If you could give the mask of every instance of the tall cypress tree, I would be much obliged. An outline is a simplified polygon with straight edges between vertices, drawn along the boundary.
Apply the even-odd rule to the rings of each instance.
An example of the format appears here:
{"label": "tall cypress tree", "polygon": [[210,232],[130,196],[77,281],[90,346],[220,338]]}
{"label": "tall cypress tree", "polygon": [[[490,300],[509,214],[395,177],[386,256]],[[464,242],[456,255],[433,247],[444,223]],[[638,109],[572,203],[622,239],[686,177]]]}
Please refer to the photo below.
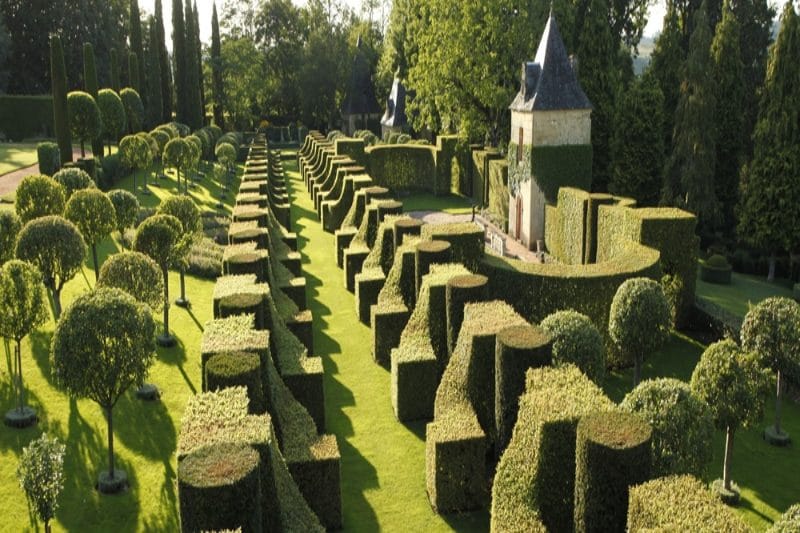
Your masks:
{"label": "tall cypress tree", "polygon": [[121,87],[120,78],[120,66],[118,53],[116,49],[112,48],[110,51],[110,69],[111,87],[114,91],[119,92]]}
{"label": "tall cypress tree", "polygon": [[664,99],[664,145],[667,151],[671,152],[675,113],[680,93],[680,73],[684,58],[684,52],[681,44],[682,40],[682,34],[680,26],[680,19],[674,5],[670,4],[664,18],[661,34],[656,41],[649,69],[657,79]]}
{"label": "tall cypress tree", "polygon": [[60,38],[55,34],[50,35],[50,53],[52,91],[54,115],[54,128],[62,163],[72,161],[72,147],[67,105],[67,80],[63,49]]}
{"label": "tall cypress tree", "polygon": [[138,86],[133,86],[142,96],[143,100],[143,104],[147,107],[145,82],[146,76],[145,60],[141,22],[141,17],[138,4],[138,0],[130,0],[129,17],[130,44],[132,53],[136,54],[139,71]]}
{"label": "tall cypress tree", "polygon": [[[84,88],[93,98],[97,99],[99,89],[99,85],[97,75],[96,62],[94,50],[92,44],[87,42],[83,44],[84,67]],[[92,152],[95,157],[103,158],[103,144],[102,137],[92,140]]]}
{"label": "tall cypress tree", "polygon": [[204,85],[204,80],[202,64],[202,43],[200,37],[199,15],[196,0],[193,3],[194,24],[196,59],[196,66],[198,73],[198,82],[200,106],[201,118],[201,126],[205,124],[205,115],[206,103]]}
{"label": "tall cypress tree", "polygon": [[613,129],[613,119],[618,81],[616,66],[616,51],[608,22],[608,3],[604,0],[592,0],[585,14],[578,47],[579,75],[582,86],[593,105],[591,136],[593,151],[592,180],[592,191],[606,191],[608,186],[610,158],[610,142]]}
{"label": "tall cypress tree", "polygon": [[184,17],[185,25],[186,75],[187,107],[187,124],[193,129],[199,129],[202,125],[200,95],[198,74],[196,62],[196,57],[194,15],[192,10],[191,1],[187,0],[185,6],[185,12]]}
{"label": "tall cypress tree", "polygon": [[128,68],[129,82],[128,86],[134,89],[138,92],[140,91],[140,71],[139,67],[138,56],[134,52],[130,52],[128,58]]}
{"label": "tall cypress tree", "polygon": [[766,77],[760,101],[758,119],[754,136],[754,157],[748,168],[743,171],[738,230],[740,236],[753,245],[770,252],[769,280],[774,279],[776,251],[796,249],[800,241],[800,186],[800,97],[800,74],[797,59],[800,55],[800,21],[790,0],[784,5],[780,32],[770,53]]}
{"label": "tall cypress tree", "polygon": [[184,22],[182,0],[173,0],[172,4],[173,44],[173,54],[175,65],[175,75],[174,80],[176,92],[176,99],[177,121],[181,123],[187,124],[188,120],[187,105],[189,97],[187,89],[187,85],[186,68],[187,64],[186,49],[186,32]]}
{"label": "tall cypress tree", "polygon": [[680,96],[675,116],[672,153],[666,164],[663,198],[664,204],[680,206],[696,214],[702,231],[708,232],[717,220],[718,206],[713,182],[716,151],[714,120],[716,105],[714,94],[714,81],[711,75],[712,65],[710,51],[712,36],[706,14],[706,0],[695,13],[693,24],[694,30],[690,39],[689,54],[683,68]]}
{"label": "tall cypress tree", "polygon": [[609,187],[609,191],[616,195],[635,198],[640,206],[652,206],[657,204],[660,196],[665,159],[663,130],[664,114],[663,96],[657,81],[651,71],[633,81],[626,91],[622,92],[618,98],[615,122],[618,126],[615,130],[611,145],[612,153],[612,167]]}
{"label": "tall cypress tree", "polygon": [[714,183],[717,197],[720,202],[721,227],[724,231],[731,230],[735,225],[734,209],[737,202],[738,193],[739,173],[742,162],[742,150],[743,138],[741,133],[744,124],[743,105],[744,88],[743,65],[741,57],[739,24],[735,17],[728,0],[725,0],[721,21],[718,25],[711,49],[715,87],[716,110],[715,115],[716,135],[716,158]]}
{"label": "tall cypress tree", "polygon": [[147,85],[149,105],[146,110],[149,127],[153,128],[162,122],[163,105],[161,100],[162,94],[160,51],[160,45],[158,39],[158,31],[154,16],[149,17],[149,34],[147,71],[149,72],[149,81]]}
{"label": "tall cypress tree", "polygon": [[157,31],[157,38],[159,53],[161,88],[162,113],[161,120],[164,122],[171,122],[173,109],[172,104],[172,80],[169,56],[166,46],[162,1],[155,0],[155,20]]}
{"label": "tall cypress tree", "polygon": [[212,81],[213,97],[214,104],[213,107],[214,121],[219,127],[224,128],[224,116],[223,112],[224,98],[224,89],[222,73],[221,52],[221,46],[218,17],[217,12],[216,5],[214,2],[212,12],[212,31],[211,54]]}

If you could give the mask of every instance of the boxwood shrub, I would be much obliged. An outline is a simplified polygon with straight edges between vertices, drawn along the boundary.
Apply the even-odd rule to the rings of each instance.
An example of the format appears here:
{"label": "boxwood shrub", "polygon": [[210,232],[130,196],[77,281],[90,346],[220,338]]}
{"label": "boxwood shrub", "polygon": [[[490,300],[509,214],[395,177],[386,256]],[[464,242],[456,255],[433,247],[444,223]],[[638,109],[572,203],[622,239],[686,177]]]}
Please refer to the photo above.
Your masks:
{"label": "boxwood shrub", "polygon": [[473,272],[478,271],[478,265],[484,254],[484,230],[476,224],[471,222],[456,222],[458,223],[427,224],[421,228],[421,240],[439,240],[449,242],[451,246],[451,261],[464,264],[466,268]]}
{"label": "boxwood shrub", "polygon": [[577,428],[575,486],[575,529],[577,533],[590,532],[624,531],[627,520],[629,487],[649,480],[651,469],[651,429],[646,422],[634,414],[611,411],[612,412],[589,414],[581,419]]}
{"label": "boxwood shrub", "polygon": [[716,254],[710,257],[706,260],[699,260],[699,267],[700,279],[709,283],[720,284],[731,284],[731,277],[732,267],[724,256]]}
{"label": "boxwood shrub", "polygon": [[435,192],[437,174],[436,169],[435,150],[432,146],[412,145],[376,145],[366,149],[368,172],[376,183],[394,190],[421,191]]}
{"label": "boxwood shrub", "polygon": [[59,170],[61,161],[60,160],[60,153],[57,143],[46,141],[37,144],[37,157],[40,174],[51,176]]}
{"label": "boxwood shrub", "polygon": [[[630,488],[627,521],[627,532],[650,531],[716,531],[730,533],[749,533],[753,530],[744,523],[734,510],[726,505],[701,481],[690,475],[662,477]],[[777,533],[798,531],[799,521],[793,529],[771,529]]]}
{"label": "boxwood shrub", "polygon": [[257,354],[238,352],[217,354],[209,358],[205,367],[207,390],[213,391],[235,386],[241,386],[246,388],[249,400],[249,409],[252,414],[262,414],[266,412],[266,403],[261,378],[260,359]]}
{"label": "boxwood shrub", "polygon": [[574,364],[556,368],[540,368],[528,370],[526,374],[525,391],[519,398],[519,412],[510,442],[498,464],[492,489],[491,531],[516,531],[539,530],[546,525],[548,531],[572,531],[574,516],[575,459],[577,426],[580,418],[592,413],[610,411],[614,405],[597,385],[590,380]]}

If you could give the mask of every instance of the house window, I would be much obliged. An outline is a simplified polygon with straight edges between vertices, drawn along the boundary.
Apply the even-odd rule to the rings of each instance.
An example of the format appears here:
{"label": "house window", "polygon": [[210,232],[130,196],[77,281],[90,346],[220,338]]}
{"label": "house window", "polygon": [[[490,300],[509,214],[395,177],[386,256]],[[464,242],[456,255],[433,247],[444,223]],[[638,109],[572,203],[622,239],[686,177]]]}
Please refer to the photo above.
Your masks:
{"label": "house window", "polygon": [[518,134],[517,157],[517,162],[520,163],[523,157],[523,146],[524,132],[522,127],[519,127]]}

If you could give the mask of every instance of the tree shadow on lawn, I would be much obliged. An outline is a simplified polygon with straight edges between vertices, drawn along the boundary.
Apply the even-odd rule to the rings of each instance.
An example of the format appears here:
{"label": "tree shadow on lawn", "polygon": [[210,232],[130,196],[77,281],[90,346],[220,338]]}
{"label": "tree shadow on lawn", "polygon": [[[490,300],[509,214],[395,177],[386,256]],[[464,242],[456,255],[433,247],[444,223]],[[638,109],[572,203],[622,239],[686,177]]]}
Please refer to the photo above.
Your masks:
{"label": "tree shadow on lawn", "polygon": [[187,359],[185,346],[181,338],[176,336],[176,342],[175,346],[169,348],[161,347],[157,347],[157,356],[160,361],[168,365],[177,367],[186,384],[193,394],[197,394],[197,388],[185,370],[184,365]]}
{"label": "tree shadow on lawn", "polygon": [[164,404],[160,401],[144,401],[137,398],[134,389],[127,392],[118,402],[114,410],[114,419],[120,421],[115,427],[115,434],[126,447],[150,460],[163,460],[169,466],[171,455],[176,450],[176,431],[174,423]]}
{"label": "tree shadow on lawn", "polygon": [[[76,400],[70,399],[69,408],[68,431],[66,435],[55,432],[59,440],[66,443],[64,487],[60,501],[61,504],[56,516],[68,531],[111,530],[125,532],[136,532],[140,510],[139,497],[139,488],[135,471],[131,463],[123,458],[119,453],[115,453],[115,465],[125,471],[128,477],[129,487],[127,491],[116,495],[102,495],[95,488],[99,472],[107,467],[108,457],[106,427],[104,423],[96,428],[81,415]],[[89,408],[100,409],[98,405],[92,404]]]}
{"label": "tree shadow on lawn", "polygon": [[[50,356],[50,350],[53,333],[52,331],[33,330],[28,336],[31,354],[33,359],[39,368],[42,375],[51,387],[58,389],[52,374],[52,366]],[[26,362],[23,359],[23,368]]]}
{"label": "tree shadow on lawn", "polygon": [[[25,397],[25,403],[36,411],[38,422],[32,426],[25,428],[11,428],[0,423],[0,450],[11,450],[17,455],[21,454],[23,447],[28,445],[31,440],[37,438],[50,424],[48,415],[38,396],[26,386]],[[6,412],[16,407],[16,392],[11,383],[10,378],[0,380],[0,416],[4,416]],[[4,465],[4,467],[16,468],[16,465]]]}
{"label": "tree shadow on lawn", "polygon": [[338,438],[338,442],[342,461],[342,479],[346,482],[342,482],[343,512],[343,525],[345,529],[353,531],[378,531],[380,527],[377,520],[377,516],[372,506],[365,496],[368,491],[378,489],[380,485],[375,467],[345,438]]}

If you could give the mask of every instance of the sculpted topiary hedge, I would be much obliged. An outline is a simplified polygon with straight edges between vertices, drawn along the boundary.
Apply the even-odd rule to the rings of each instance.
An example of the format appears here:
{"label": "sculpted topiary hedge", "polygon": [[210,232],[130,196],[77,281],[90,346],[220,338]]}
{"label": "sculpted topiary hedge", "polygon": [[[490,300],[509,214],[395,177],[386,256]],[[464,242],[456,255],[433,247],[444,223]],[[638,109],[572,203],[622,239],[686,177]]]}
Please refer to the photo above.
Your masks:
{"label": "sculpted topiary hedge", "polygon": [[492,492],[491,531],[524,531],[537,530],[572,531],[574,516],[575,459],[577,425],[581,417],[597,412],[603,412],[613,409],[613,404],[605,395],[602,390],[572,364],[557,368],[542,368],[530,370],[526,373],[525,393],[519,399],[519,412],[511,440],[497,467]]}
{"label": "sculpted topiary hedge", "polygon": [[412,145],[379,145],[367,148],[366,152],[368,159],[368,172],[376,184],[395,190],[423,191],[434,192],[436,185],[436,171],[435,148],[430,146]]}
{"label": "sculpted topiary hedge", "polygon": [[[659,478],[630,488],[627,519],[627,531],[634,533],[642,531],[710,531],[732,533],[751,533],[752,529],[744,523],[734,510],[726,505],[700,480],[690,475],[682,475]],[[795,527],[784,531],[798,531]],[[774,533],[783,533],[784,530],[778,529]]]}
{"label": "sculpted topiary hedge", "polygon": [[481,227],[471,222],[457,222],[459,223],[426,224],[421,231],[421,240],[436,240],[445,241],[451,243],[450,261],[463,264],[466,268],[473,272],[478,270],[479,262],[484,256],[484,233]]}

